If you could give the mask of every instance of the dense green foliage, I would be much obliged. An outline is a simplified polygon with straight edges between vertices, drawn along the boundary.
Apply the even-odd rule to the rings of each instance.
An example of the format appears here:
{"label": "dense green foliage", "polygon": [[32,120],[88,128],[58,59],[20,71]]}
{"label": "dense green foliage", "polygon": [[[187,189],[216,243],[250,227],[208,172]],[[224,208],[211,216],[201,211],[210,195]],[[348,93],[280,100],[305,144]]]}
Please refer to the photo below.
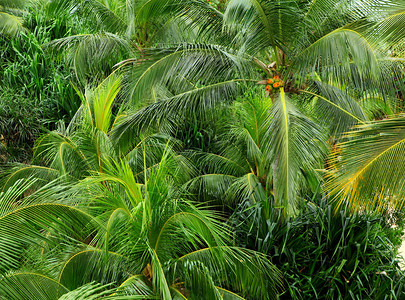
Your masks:
{"label": "dense green foliage", "polygon": [[80,100],[70,82],[72,77],[65,64],[52,58],[51,54],[46,52],[42,47],[54,39],[65,36],[72,30],[68,28],[67,20],[63,19],[49,20],[42,14],[32,12],[24,16],[24,22],[27,32],[21,32],[18,38],[13,38],[9,36],[0,36],[1,71],[0,76],[0,98],[1,134],[4,148],[2,152],[7,160],[16,160],[29,161],[32,155],[31,149],[35,140],[44,129],[55,129],[55,123],[60,120],[67,121],[73,117],[80,105]]}
{"label": "dense green foliage", "polygon": [[405,5],[401,0],[367,1],[169,0],[0,0],[0,213],[0,299],[210,299],[405,299],[405,273],[401,270],[398,249],[402,242],[405,171],[404,80]]}

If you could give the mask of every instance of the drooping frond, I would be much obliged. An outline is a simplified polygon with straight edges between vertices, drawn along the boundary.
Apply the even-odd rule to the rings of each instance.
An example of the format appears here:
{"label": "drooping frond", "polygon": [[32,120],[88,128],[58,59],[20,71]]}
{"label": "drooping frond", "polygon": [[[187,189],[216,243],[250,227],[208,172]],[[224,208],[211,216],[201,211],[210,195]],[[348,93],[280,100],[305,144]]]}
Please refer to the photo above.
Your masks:
{"label": "drooping frond", "polygon": [[[294,37],[294,32],[300,19],[298,7],[294,1],[286,1],[282,2],[257,0],[233,0],[228,2],[226,10],[224,14],[224,27],[230,34],[235,35],[233,42],[242,51],[246,51],[252,55],[256,55],[257,53],[261,52],[267,48],[267,52],[274,47],[285,49],[290,39]],[[288,21],[295,20],[295,23]]]}
{"label": "drooping frond", "polygon": [[[230,288],[234,291],[240,292],[242,296],[249,296],[258,299],[276,299],[278,292],[282,285],[281,277],[278,269],[267,260],[265,256],[254,251],[244,249],[236,247],[232,247],[220,246],[222,247],[204,248],[199,250],[185,255],[176,260],[174,277],[177,274],[185,276],[191,276],[190,268],[194,268],[203,267],[210,272],[211,278],[215,280],[218,279],[221,283],[221,287]],[[194,289],[198,292],[198,286]],[[191,278],[187,279],[185,280],[193,280]]]}
{"label": "drooping frond", "polygon": [[95,78],[95,76],[100,76],[100,72],[106,77],[108,73],[105,70],[112,70],[112,67],[121,60],[132,54],[132,49],[127,40],[114,33],[103,32],[105,33],[86,34],[74,35],[53,41],[46,46],[53,49],[55,51],[60,53],[63,48],[63,55],[67,60],[68,63],[73,67],[77,77],[83,82],[89,81],[92,82],[103,78]]}
{"label": "drooping frond", "polygon": [[[122,299],[126,299],[125,297],[121,297],[114,294],[115,290],[112,288],[110,283],[106,284],[102,284],[93,282],[93,283],[86,284],[68,292],[62,295],[58,300],[68,300],[72,299],[79,300],[87,300],[104,299],[115,300]],[[134,299],[140,299],[133,295]]]}
{"label": "drooping frond", "polygon": [[348,140],[337,145],[337,151],[331,160],[331,173],[328,177],[327,188],[332,196],[334,196],[340,205],[348,207],[352,211],[365,209],[372,210],[378,209],[383,210],[391,206],[402,207],[404,203],[405,165],[405,118],[401,116],[396,118],[377,121],[358,126],[345,135]]}
{"label": "drooping frond", "polygon": [[312,104],[315,116],[319,123],[328,128],[332,136],[338,136],[352,128],[355,125],[364,123],[368,120],[362,108],[353,96],[349,95],[348,92],[334,85],[317,82],[316,84],[319,92],[315,93],[307,90],[301,92],[314,96],[312,100]]}
{"label": "drooping frond", "polygon": [[[179,120],[181,117],[197,115],[201,117],[211,109],[222,102],[232,98],[236,94],[237,84],[240,80],[231,80],[202,87],[185,92],[169,98],[164,98],[157,102],[151,104],[132,113],[123,119],[116,125],[112,131],[112,139],[132,139],[134,135],[138,135],[140,132],[149,130],[153,128],[159,128],[167,129],[176,124],[176,120]],[[166,121],[169,120],[175,124],[172,124]]]}
{"label": "drooping frond", "polygon": [[16,273],[5,276],[0,279],[0,295],[6,299],[38,299],[49,300],[60,299],[61,296],[70,291],[65,287],[53,279],[41,274],[31,273],[23,272],[25,273]]}
{"label": "drooping frond", "polygon": [[84,176],[86,171],[94,168],[89,164],[90,160],[88,160],[82,149],[79,145],[78,140],[72,139],[72,137],[65,136],[57,132],[50,132],[39,139],[35,149],[35,154],[34,158],[51,166],[51,168],[58,170],[61,175],[68,175],[76,178],[80,178]]}
{"label": "drooping frond", "polygon": [[11,164],[2,172],[0,181],[1,187],[1,191],[5,191],[17,181],[17,180],[32,177],[38,179],[35,183],[36,187],[52,181],[60,176],[59,170],[43,166],[34,165],[18,164]]}
{"label": "drooping frond", "polygon": [[404,25],[405,23],[405,7],[403,3],[399,2],[396,6],[393,7],[387,15],[374,26],[369,29],[369,34],[373,37],[377,38],[382,39],[382,46],[388,47],[392,50],[394,50],[394,56],[400,55],[404,55],[403,47],[405,35]]}
{"label": "drooping frond", "polygon": [[284,215],[293,215],[296,210],[298,199],[298,193],[303,186],[304,174],[307,172],[313,173],[315,168],[321,164],[323,156],[325,152],[324,140],[324,136],[319,127],[312,121],[301,113],[290,101],[282,88],[279,97],[273,106],[269,121],[267,137],[269,142],[267,148],[268,159],[274,164],[274,176],[273,181],[276,204],[284,208]]}
{"label": "drooping frond", "polygon": [[145,128],[175,126],[180,117],[193,116],[198,115],[201,119],[215,105],[229,101],[237,94],[238,84],[245,80],[238,76],[246,71],[251,63],[243,57],[238,57],[226,48],[213,45],[198,45],[189,44],[173,49],[165,49],[152,59],[136,60],[126,62],[127,75],[124,80],[124,93],[129,96],[131,109],[138,108],[135,112],[131,112],[129,116],[122,119],[114,128],[112,136],[115,140],[120,138],[129,139],[134,135]]}
{"label": "drooping frond", "polygon": [[116,253],[108,252],[106,253],[99,249],[89,249],[72,254],[62,267],[58,278],[58,282],[70,290],[78,289],[79,287],[94,281],[104,284],[113,282],[117,282],[119,284],[123,282],[131,272],[130,267],[126,258]]}
{"label": "drooping frond", "polygon": [[[155,100],[160,97],[156,94],[157,86],[166,86],[174,95],[190,91],[192,87],[197,88],[212,84],[224,82],[234,79],[244,71],[248,71],[247,66],[251,63],[244,57],[238,57],[232,49],[213,44],[193,44],[189,43],[170,48],[157,49],[152,51],[142,60],[127,61],[128,79],[128,93],[134,104],[138,104],[140,100]],[[133,67],[128,64],[133,62]]]}
{"label": "drooping frond", "polygon": [[87,20],[92,21],[93,30],[97,30],[115,33],[122,33],[125,31],[127,24],[127,17],[122,9],[123,4],[118,5],[114,8],[107,4],[112,1],[84,0],[75,1],[69,0],[52,0],[48,2],[46,9],[48,14],[52,16],[62,14],[69,12],[72,14],[78,14],[84,16],[86,16]]}
{"label": "drooping frond", "polygon": [[222,43],[226,38],[222,31],[222,22],[223,14],[210,5],[205,1],[200,0],[198,1],[190,1],[186,2],[181,0],[148,0],[137,10],[136,17],[137,22],[143,24],[147,21],[161,19],[162,15],[167,16],[168,20],[153,33],[153,40],[162,41],[172,44],[178,41],[180,45],[184,40],[202,42],[214,41],[222,45],[227,45]]}
{"label": "drooping frond", "polygon": [[8,13],[3,11],[0,11],[0,35],[13,36],[17,35],[20,32],[24,30],[23,24],[22,23],[22,19],[19,17]]}
{"label": "drooping frond", "polygon": [[396,112],[396,108],[398,104],[398,99],[394,98],[390,98],[384,99],[384,97],[376,95],[377,96],[371,95],[366,95],[361,98],[359,102],[366,114],[369,120],[376,120],[384,118],[392,115]]}
{"label": "drooping frond", "polygon": [[[20,258],[26,246],[48,240],[41,230],[51,227],[59,227],[65,230],[73,231],[78,230],[85,234],[86,230],[85,228],[93,222],[93,218],[85,212],[76,207],[61,203],[56,195],[55,188],[58,189],[50,183],[39,190],[34,192],[18,201],[12,200],[23,192],[27,193],[32,184],[27,185],[20,181],[18,181],[4,193],[0,194],[0,252],[2,259],[0,263],[0,268],[2,271],[18,267],[21,262]],[[17,188],[19,184],[23,189]],[[14,198],[10,193],[15,194]],[[33,179],[27,179],[28,182]]]}
{"label": "drooping frond", "polygon": [[352,84],[359,89],[369,88],[371,90],[377,89],[385,91],[389,89],[390,83],[388,79],[382,75],[381,67],[379,61],[381,56],[376,45],[356,28],[346,27],[342,27],[324,35],[301,50],[298,47],[299,52],[293,58],[292,66],[296,76],[298,75],[303,78],[314,71],[318,72],[319,75],[323,81],[327,82],[331,81],[349,85]]}

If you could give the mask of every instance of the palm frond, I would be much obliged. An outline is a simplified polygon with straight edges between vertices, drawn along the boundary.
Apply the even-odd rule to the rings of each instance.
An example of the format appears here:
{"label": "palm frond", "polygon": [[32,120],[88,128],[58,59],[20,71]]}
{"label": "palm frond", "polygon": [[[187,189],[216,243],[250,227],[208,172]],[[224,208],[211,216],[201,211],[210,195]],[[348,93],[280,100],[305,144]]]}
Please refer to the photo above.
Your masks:
{"label": "palm frond", "polygon": [[172,298],[168,283],[166,279],[162,264],[161,263],[158,256],[155,251],[152,249],[149,251],[152,258],[153,269],[152,267],[154,285],[156,288],[158,294],[164,299],[171,300]]}
{"label": "palm frond", "polygon": [[116,33],[121,33],[125,31],[127,25],[126,16],[122,14],[122,11],[111,9],[108,4],[108,2],[93,0],[88,1],[82,0],[77,1],[67,0],[52,0],[48,2],[46,9],[49,15],[59,15],[68,12],[82,15],[91,20],[95,30],[99,30]]}
{"label": "palm frond", "polygon": [[378,89],[384,91],[389,90],[390,83],[388,78],[385,78],[382,73],[379,61],[380,55],[376,46],[371,39],[368,39],[361,31],[354,27],[341,27],[321,37],[309,45],[299,53],[294,56],[292,67],[297,75],[303,78],[314,71],[317,71],[322,80],[326,82],[332,81],[344,84],[352,84],[359,89],[369,88],[371,90]]}
{"label": "palm frond", "polygon": [[0,35],[13,36],[17,35],[20,32],[25,30],[21,18],[5,12],[1,11],[0,12]]}
{"label": "palm frond", "polygon": [[49,300],[60,299],[61,296],[70,291],[65,287],[53,279],[41,274],[29,273],[23,272],[25,273],[16,273],[5,276],[0,279],[0,295],[7,299],[40,299]]}
{"label": "palm frond", "polygon": [[[286,1],[281,4],[280,2],[257,0],[232,0],[229,1],[224,14],[224,25],[231,35],[235,34],[234,44],[238,45],[240,50],[247,52],[254,55],[266,49],[268,51],[274,47],[285,48],[289,40],[295,36],[294,32],[296,27],[300,20],[299,11],[294,1]],[[296,23],[285,21],[287,20],[296,20]]]}
{"label": "palm frond", "polygon": [[384,19],[380,20],[372,27],[368,29],[370,36],[374,37],[378,36],[385,44],[385,46],[394,47],[394,49],[400,52],[396,54],[403,54],[403,50],[400,49],[403,47],[395,47],[403,45],[403,40],[405,37],[405,32],[404,28],[405,20],[405,8],[403,3],[399,3],[391,9]]}
{"label": "palm frond", "polygon": [[124,295],[119,292],[117,292],[115,288],[113,288],[111,283],[105,284],[104,285],[99,283],[92,282],[79,287],[78,288],[67,293],[61,296],[58,300],[68,300],[72,299],[81,300],[94,300],[98,299],[109,300],[118,300],[141,299],[157,299],[153,297],[149,297],[146,295],[138,295],[134,294],[130,295]]}
{"label": "palm frond", "polygon": [[155,99],[154,93],[152,87],[157,85],[166,86],[172,91],[174,95],[186,92],[190,90],[190,83],[195,86],[202,87],[206,85],[224,82],[234,79],[243,71],[247,71],[246,67],[250,62],[243,56],[239,57],[234,53],[232,49],[213,44],[193,44],[189,43],[183,45],[170,48],[156,49],[151,52],[141,60],[133,60],[134,65],[131,69],[128,61],[128,79],[129,89],[128,93],[134,104],[138,104],[138,102],[145,99]]}
{"label": "palm frond", "polygon": [[62,176],[68,174],[76,178],[80,178],[85,174],[86,170],[92,169],[88,159],[79,145],[79,141],[72,138],[56,132],[50,132],[38,140],[35,148],[34,159],[38,160],[50,165],[54,169],[58,170]]}
{"label": "palm frond", "polygon": [[[187,276],[189,272],[183,273],[185,268],[186,270],[194,267],[203,266],[209,273],[211,278],[220,282],[225,288],[229,287],[233,290],[240,291],[242,295],[245,293],[251,297],[258,299],[275,299],[282,286],[281,275],[276,267],[271,264],[265,257],[265,256],[254,251],[233,247],[220,246],[222,247],[204,248],[199,250],[185,255],[179,258],[174,265],[176,273],[180,275]],[[193,262],[199,265],[193,266]]]}
{"label": "palm frond", "polygon": [[3,170],[0,181],[1,191],[6,191],[10,187],[15,184],[16,181],[22,179],[32,177],[38,179],[35,184],[35,188],[45,184],[54,180],[60,176],[59,170],[43,166],[20,164],[16,163],[14,164],[10,164]]}
{"label": "palm frond", "polygon": [[[262,199],[266,198],[266,189],[267,191],[271,188],[269,186],[265,186],[266,183],[262,183],[258,177],[253,173],[249,173],[234,181],[229,187],[225,196],[226,202],[231,203],[241,203],[247,201],[254,203]],[[271,182],[272,177],[270,174],[267,179],[268,182]]]}
{"label": "palm frond", "polygon": [[[41,230],[51,227],[57,227],[71,232],[78,231],[82,231],[82,235],[88,233],[87,229],[95,225],[93,218],[84,211],[72,206],[60,203],[55,189],[61,191],[63,188],[55,186],[53,182],[23,198],[16,200],[16,198],[24,192],[28,192],[33,183],[24,184],[19,180],[5,192],[0,195],[0,206],[1,210],[0,219],[0,253],[2,257],[0,264],[0,269],[5,270],[18,267],[21,263],[20,256],[25,251],[24,247],[48,240]],[[29,182],[36,179],[26,179]]]}
{"label": "palm frond", "polygon": [[70,290],[74,290],[84,285],[95,281],[104,284],[116,282],[119,284],[123,282],[127,277],[130,271],[127,259],[120,254],[109,252],[105,253],[105,251],[98,249],[88,249],[73,254],[64,264],[61,269],[58,282]]}
{"label": "palm frond", "polygon": [[328,177],[327,188],[340,205],[344,205],[353,211],[366,209],[371,210],[385,210],[391,206],[402,207],[403,203],[405,176],[404,172],[405,154],[405,128],[404,117],[399,117],[378,121],[358,126],[346,134],[348,141],[337,144],[337,153],[331,159],[331,173]]}
{"label": "palm frond", "polygon": [[[220,41],[224,34],[221,34],[222,28],[222,13],[204,1],[198,1],[186,2],[179,0],[147,0],[137,11],[137,21],[144,24],[147,20],[161,18],[164,14],[170,19],[157,32],[166,33],[169,26],[176,24],[186,31],[195,33],[196,40],[206,41],[213,40],[214,35],[216,39],[216,42]],[[173,36],[169,35],[173,39],[164,39],[171,43],[179,38],[188,37],[185,33],[178,32],[178,35]],[[157,37],[157,33],[153,34]]]}
{"label": "palm frond", "polygon": [[326,149],[324,145],[324,135],[318,126],[312,121],[299,112],[297,108],[290,102],[287,96],[281,88],[280,96],[273,106],[271,114],[269,118],[269,123],[267,136],[269,140],[266,152],[269,160],[273,163],[274,173],[273,181],[275,198],[277,205],[283,207],[285,215],[293,215],[296,211],[298,200],[298,193],[303,185],[303,170],[314,174],[314,169],[320,166]]}
{"label": "palm frond", "polygon": [[369,95],[365,94],[359,101],[359,102],[366,114],[369,120],[377,120],[382,119],[395,114],[397,110],[398,104],[398,99],[394,98],[388,98],[384,99],[384,97],[376,95]]}
{"label": "palm frond", "polygon": [[210,109],[230,99],[236,94],[237,88],[237,83],[241,81],[236,79],[222,82],[206,86],[181,93],[169,98],[163,99],[155,103],[149,105],[132,113],[115,125],[112,131],[112,139],[117,140],[123,139],[126,140],[131,139],[142,131],[152,128],[163,128],[168,127],[167,120],[174,122],[182,116],[189,116],[193,115],[202,116]]}
{"label": "palm frond", "polygon": [[146,284],[147,280],[147,278],[143,275],[133,275],[124,281],[117,290],[122,294],[139,295],[143,295],[145,298],[142,299],[155,299],[158,297],[156,296],[155,296],[153,291],[150,286]]}
{"label": "palm frond", "polygon": [[120,77],[115,78],[114,76],[110,76],[102,83],[98,86],[94,93],[96,98],[93,100],[94,108],[94,112],[95,126],[100,130],[107,133],[111,126],[110,122],[112,115],[112,106],[118,93],[120,90],[120,85],[121,81]]}
{"label": "palm frond", "polygon": [[133,53],[132,49],[127,40],[114,33],[104,32],[105,33],[85,34],[75,35],[52,41],[45,46],[62,54],[75,71],[77,78],[84,83],[87,81],[93,82],[103,78],[96,78],[102,74],[107,76],[107,70],[112,71],[112,67],[120,61]]}
{"label": "palm frond", "polygon": [[364,124],[368,119],[365,113],[360,105],[353,96],[349,95],[348,92],[334,85],[317,82],[316,85],[319,91],[319,95],[309,91],[301,91],[304,93],[314,96],[312,104],[314,108],[314,113],[319,123],[328,128],[331,135],[334,136],[338,136],[352,128],[355,125],[360,124]]}

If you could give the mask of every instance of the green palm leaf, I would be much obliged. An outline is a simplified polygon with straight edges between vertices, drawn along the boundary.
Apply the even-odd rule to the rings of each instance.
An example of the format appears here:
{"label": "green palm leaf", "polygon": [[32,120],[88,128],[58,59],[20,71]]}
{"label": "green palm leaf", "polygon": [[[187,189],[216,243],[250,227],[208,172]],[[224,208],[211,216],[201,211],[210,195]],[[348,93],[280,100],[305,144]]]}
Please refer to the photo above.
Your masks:
{"label": "green palm leaf", "polygon": [[0,294],[7,299],[20,299],[24,300],[33,299],[54,300],[57,299],[69,291],[66,287],[62,285],[55,280],[41,274],[29,273],[23,272],[25,273],[14,273],[1,278],[0,283]]}
{"label": "green palm leaf", "polygon": [[337,148],[337,152],[331,160],[331,165],[330,169],[331,173],[328,177],[327,188],[333,196],[337,199],[339,204],[347,206],[352,210],[369,209],[378,209],[382,210],[387,209],[392,205],[399,208],[403,206],[404,184],[405,175],[403,172],[405,165],[405,159],[404,155],[405,151],[405,128],[404,117],[400,117],[372,122],[364,125],[360,125],[355,128],[346,135],[347,141],[338,144]]}
{"label": "green palm leaf", "polygon": [[108,251],[107,255],[104,251],[97,249],[87,249],[74,254],[66,261],[61,270],[58,279],[59,283],[71,290],[73,290],[94,281],[103,284],[114,282],[120,283],[124,281],[131,270],[128,264],[128,259],[119,254]]}
{"label": "green palm leaf", "polygon": [[[242,293],[258,299],[276,299],[277,291],[281,288],[282,283],[279,271],[265,258],[265,256],[254,251],[233,247],[219,246],[221,247],[204,248],[185,255],[179,258],[175,265],[177,273],[183,272],[182,268],[186,268],[186,272],[192,267],[196,267],[203,266],[213,274],[213,278],[218,279],[225,287],[230,286]],[[199,264],[193,265],[192,261]],[[218,290],[219,294],[222,291]]]}
{"label": "green palm leaf", "polygon": [[21,18],[13,15],[6,12],[0,11],[0,35],[4,35],[13,36],[17,35],[20,32],[24,30],[24,29]]}
{"label": "green palm leaf", "polygon": [[368,88],[372,89],[376,87],[383,90],[387,78],[383,78],[379,62],[379,54],[374,44],[365,36],[355,28],[343,27],[335,30],[323,36],[309,45],[294,57],[293,66],[297,74],[304,77],[315,69],[321,70],[320,75],[322,79],[327,82],[331,80],[335,82],[352,83],[358,88],[362,88],[366,83]]}
{"label": "green palm leaf", "polygon": [[355,125],[360,124],[364,124],[368,119],[360,104],[348,92],[334,85],[317,82],[316,84],[320,94],[316,94],[310,91],[301,91],[304,93],[314,96],[312,105],[314,110],[313,113],[322,125],[329,129],[330,134],[333,136],[338,136],[352,128]]}
{"label": "green palm leaf", "polygon": [[273,106],[272,112],[269,120],[268,135],[269,142],[267,150],[269,157],[268,159],[274,163],[274,177],[273,181],[275,198],[277,205],[284,208],[284,215],[292,215],[296,212],[296,208],[298,203],[298,192],[303,185],[303,171],[314,172],[314,168],[321,165],[322,161],[322,157],[325,152],[325,148],[323,143],[324,137],[323,133],[315,123],[303,115],[298,110],[290,101],[281,88],[280,96]]}
{"label": "green palm leaf", "polygon": [[[85,229],[95,226],[93,218],[85,212],[75,207],[60,203],[56,196],[55,189],[51,188],[53,183],[44,186],[43,188],[16,202],[17,197],[21,197],[22,193],[27,192],[34,183],[31,179],[18,181],[4,193],[0,194],[0,231],[1,235],[0,242],[0,253],[3,259],[0,263],[0,269],[5,270],[18,267],[21,263],[20,257],[24,251],[26,246],[46,241],[50,242],[41,230],[51,227],[58,227],[62,231],[75,232],[75,230],[82,231],[78,236],[84,235],[90,233]],[[60,186],[59,190],[64,190]]]}

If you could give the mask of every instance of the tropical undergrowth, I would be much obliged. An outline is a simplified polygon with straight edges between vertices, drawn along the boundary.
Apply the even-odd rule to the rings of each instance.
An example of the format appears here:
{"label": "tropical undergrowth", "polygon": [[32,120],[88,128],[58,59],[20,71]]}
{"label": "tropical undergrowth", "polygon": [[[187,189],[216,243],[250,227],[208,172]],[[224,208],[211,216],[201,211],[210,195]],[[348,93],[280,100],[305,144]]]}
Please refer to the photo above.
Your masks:
{"label": "tropical undergrowth", "polygon": [[72,84],[73,77],[65,63],[59,60],[43,47],[53,39],[62,37],[72,33],[73,27],[67,18],[49,19],[42,12],[32,8],[24,13],[22,17],[25,30],[12,37],[5,35],[0,36],[0,55],[1,59],[0,78],[0,131],[2,147],[2,160],[17,161],[29,161],[32,154],[31,150],[36,139],[43,130],[51,130],[55,128],[58,121],[67,122],[73,117],[80,105],[80,100]]}
{"label": "tropical undergrowth", "polygon": [[270,256],[274,264],[279,267],[283,274],[287,287],[279,299],[402,299],[405,295],[404,285],[405,281],[405,273],[399,268],[400,260],[397,256],[397,251],[402,242],[401,238],[403,231],[403,220],[396,220],[400,227],[393,227],[391,221],[377,213],[371,214],[366,212],[353,214],[343,209],[338,209],[327,200],[315,195],[312,199],[305,200],[300,214],[295,218],[284,219],[278,210],[270,207],[271,198],[263,199],[255,203],[248,201],[241,203],[231,218],[231,222],[236,226],[236,239],[241,246],[255,249]]}

